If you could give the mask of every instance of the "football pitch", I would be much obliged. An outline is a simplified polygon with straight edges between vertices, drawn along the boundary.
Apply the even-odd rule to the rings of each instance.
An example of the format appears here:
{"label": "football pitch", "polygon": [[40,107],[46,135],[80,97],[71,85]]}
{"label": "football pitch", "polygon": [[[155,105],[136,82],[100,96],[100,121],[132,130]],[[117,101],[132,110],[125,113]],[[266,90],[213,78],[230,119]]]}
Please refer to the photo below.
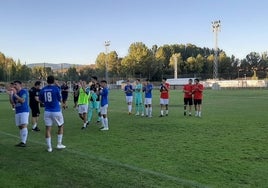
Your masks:
{"label": "football pitch", "polygon": [[122,188],[159,187],[167,188],[188,187],[220,187],[224,188],[237,187],[268,187],[268,90],[261,89],[251,90],[244,89],[240,90],[204,90],[202,117],[198,118],[193,116],[183,116],[183,95],[181,90],[171,90],[169,116],[165,117],[158,117],[160,112],[159,101],[159,91],[153,90],[153,117],[149,118],[127,114],[127,107],[124,94],[121,90],[110,90],[108,115],[110,131],[99,131],[100,126],[96,122],[96,112],[93,116],[94,120],[86,130],[81,130],[82,123],[73,107],[72,95],[69,96],[68,104],[69,108],[63,111],[65,122],[65,131],[62,143],[68,147],[63,150],[56,150],[57,138],[56,134],[57,128],[53,126],[52,144],[54,148],[52,153],[47,153],[44,133],[43,111],[39,120],[40,132],[31,132],[31,122],[28,127],[29,131],[27,147],[21,148],[13,146],[19,142],[19,131],[14,122],[14,113],[8,101],[8,95],[0,93],[0,187],[23,187],[27,188],[66,187],[78,188],[87,187],[99,188],[106,187]]}

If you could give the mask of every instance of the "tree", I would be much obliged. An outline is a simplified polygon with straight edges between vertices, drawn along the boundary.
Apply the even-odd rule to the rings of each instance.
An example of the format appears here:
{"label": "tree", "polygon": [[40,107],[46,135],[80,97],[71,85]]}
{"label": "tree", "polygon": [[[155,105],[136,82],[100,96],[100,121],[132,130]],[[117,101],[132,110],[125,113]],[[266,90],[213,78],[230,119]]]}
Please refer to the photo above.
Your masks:
{"label": "tree", "polygon": [[[128,69],[128,73],[132,72],[132,76],[136,77],[137,75],[137,78],[139,74],[139,77],[144,76],[148,77],[149,75],[149,71],[151,71],[147,68],[150,67],[152,62],[152,58],[151,53],[147,46],[144,44],[140,42],[136,42],[131,44],[128,51],[128,55],[122,60],[122,65],[126,68]],[[130,67],[131,71],[129,69]]]}
{"label": "tree", "polygon": [[75,67],[72,67],[68,68],[68,69],[65,76],[65,80],[71,81],[75,81],[79,80],[79,76],[77,71]]}
{"label": "tree", "polygon": [[226,79],[230,79],[232,78],[232,74],[235,72],[236,74],[236,69],[232,66],[232,62],[230,57],[227,57],[225,53],[223,52],[222,51],[219,55],[219,65],[218,70],[219,68],[220,77]]}

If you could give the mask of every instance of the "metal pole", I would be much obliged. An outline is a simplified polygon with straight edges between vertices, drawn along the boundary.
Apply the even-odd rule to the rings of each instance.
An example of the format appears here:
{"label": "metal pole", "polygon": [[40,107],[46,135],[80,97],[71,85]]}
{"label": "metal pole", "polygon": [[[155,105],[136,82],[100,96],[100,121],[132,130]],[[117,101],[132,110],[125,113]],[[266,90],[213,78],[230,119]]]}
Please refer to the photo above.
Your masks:
{"label": "metal pole", "polygon": [[110,41],[105,41],[105,54],[106,52],[105,59],[105,78],[107,82],[108,83],[109,83],[108,80],[108,56],[107,58],[108,54],[108,49],[110,45]]}
{"label": "metal pole", "polygon": [[212,26],[214,34],[214,40],[215,44],[214,49],[214,64],[213,75],[213,79],[216,79],[214,80],[218,79],[218,33],[220,30],[220,20],[212,22]]}

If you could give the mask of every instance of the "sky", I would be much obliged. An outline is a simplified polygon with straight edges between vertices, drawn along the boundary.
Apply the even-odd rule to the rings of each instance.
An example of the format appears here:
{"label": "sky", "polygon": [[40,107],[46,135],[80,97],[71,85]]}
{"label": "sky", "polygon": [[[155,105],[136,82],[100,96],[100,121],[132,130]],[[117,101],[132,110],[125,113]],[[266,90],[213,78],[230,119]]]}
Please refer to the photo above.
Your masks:
{"label": "sky", "polygon": [[208,0],[90,0],[0,0],[0,51],[7,56],[26,64],[37,63],[59,63],[82,64],[94,64],[98,54],[105,51],[105,41],[110,41],[109,51],[116,51],[120,57],[126,56],[131,43],[142,42],[150,49],[153,45],[161,46],[167,44],[186,44],[190,43],[202,48],[207,47],[212,49],[215,45],[215,40],[212,28],[212,21],[221,20],[221,28],[218,34],[218,47],[226,52],[228,56],[233,55],[241,60],[251,52],[263,53],[268,51],[268,10],[268,0],[220,0],[216,1]]}

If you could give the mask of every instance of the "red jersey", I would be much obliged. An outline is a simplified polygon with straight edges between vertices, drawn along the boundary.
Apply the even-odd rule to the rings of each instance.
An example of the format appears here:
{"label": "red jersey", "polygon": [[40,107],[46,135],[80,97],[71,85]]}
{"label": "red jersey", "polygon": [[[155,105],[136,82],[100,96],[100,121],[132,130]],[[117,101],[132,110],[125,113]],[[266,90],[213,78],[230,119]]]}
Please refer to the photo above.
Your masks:
{"label": "red jersey", "polygon": [[161,95],[160,93],[160,98],[164,99],[168,99],[169,97],[169,91],[170,87],[169,83],[165,83],[161,85],[160,89]]}
{"label": "red jersey", "polygon": [[198,83],[198,84],[193,85],[193,89],[194,99],[202,99],[203,97],[203,90],[204,88],[202,84]]}
{"label": "red jersey", "polygon": [[193,86],[192,84],[187,84],[183,86],[184,98],[192,98],[192,94]]}

